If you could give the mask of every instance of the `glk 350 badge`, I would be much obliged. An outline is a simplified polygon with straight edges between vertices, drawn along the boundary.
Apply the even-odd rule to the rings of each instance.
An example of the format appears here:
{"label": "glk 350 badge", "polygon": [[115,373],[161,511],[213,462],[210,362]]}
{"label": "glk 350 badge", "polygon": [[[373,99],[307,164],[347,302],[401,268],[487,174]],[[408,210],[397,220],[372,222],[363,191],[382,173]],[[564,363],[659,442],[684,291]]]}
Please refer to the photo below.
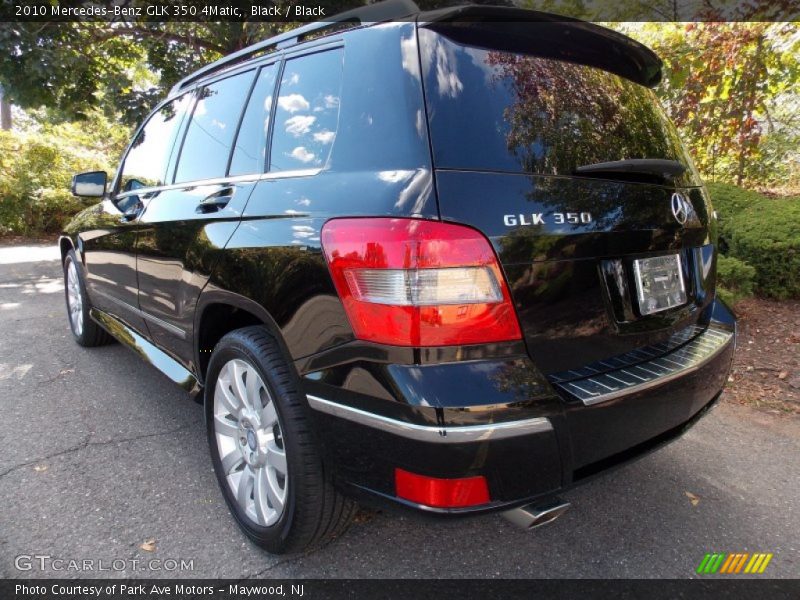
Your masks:
{"label": "glk 350 badge", "polygon": [[504,215],[503,219],[505,226],[509,227],[522,226],[545,225],[549,222],[555,224],[588,224],[592,222],[592,215],[588,212],[556,212],[554,213],[540,213],[520,214]]}

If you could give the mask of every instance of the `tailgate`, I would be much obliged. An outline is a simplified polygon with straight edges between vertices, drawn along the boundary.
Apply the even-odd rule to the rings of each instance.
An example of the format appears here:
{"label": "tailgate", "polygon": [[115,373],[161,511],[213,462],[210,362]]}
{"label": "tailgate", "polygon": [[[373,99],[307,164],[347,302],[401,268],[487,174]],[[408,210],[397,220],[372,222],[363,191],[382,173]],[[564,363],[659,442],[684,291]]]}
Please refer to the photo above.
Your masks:
{"label": "tailgate", "polygon": [[[666,340],[674,333],[706,322],[714,287],[715,233],[706,194],[690,160],[654,95],[623,68],[603,67],[564,37],[559,52],[544,48],[532,38],[527,47],[516,37],[510,49],[491,23],[470,26],[468,36],[445,29],[419,28],[420,50],[441,218],[476,227],[490,238],[503,265],[530,354],[545,373],[559,373]],[[655,287],[661,286],[676,298],[660,306]],[[650,165],[675,164],[678,169],[664,173]]]}

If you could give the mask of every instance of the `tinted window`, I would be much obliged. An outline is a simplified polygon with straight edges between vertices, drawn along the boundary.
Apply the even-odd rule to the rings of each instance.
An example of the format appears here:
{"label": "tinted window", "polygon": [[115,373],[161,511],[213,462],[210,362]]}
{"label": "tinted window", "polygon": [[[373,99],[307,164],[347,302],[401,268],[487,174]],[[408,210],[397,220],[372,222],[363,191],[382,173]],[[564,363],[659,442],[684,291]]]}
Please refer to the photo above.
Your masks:
{"label": "tinted window", "polygon": [[176,172],[175,183],[225,176],[232,144],[243,107],[249,92],[254,75],[253,70],[214,83],[199,90],[195,107],[183,142]]}
{"label": "tinted window", "polygon": [[277,73],[277,65],[271,65],[261,69],[258,79],[254,88],[240,128],[234,149],[229,174],[234,175],[260,173],[264,171],[266,160],[266,153],[269,122]]}
{"label": "tinted window", "polygon": [[283,72],[277,104],[276,119],[270,156],[270,170],[274,171],[319,168],[326,164],[337,132],[341,85],[343,52],[339,49],[288,60]]}
{"label": "tinted window", "polygon": [[603,70],[569,62],[460,45],[441,36],[425,32],[423,66],[435,163],[442,167],[495,170],[544,174],[570,174],[580,165],[634,158],[661,158],[681,161],[687,166],[691,164],[672,126],[663,114],[656,98],[651,90]]}
{"label": "tinted window", "polygon": [[136,137],[124,161],[121,178],[121,192],[144,187],[163,185],[167,165],[179,125],[190,101],[191,94],[187,94],[165,105],[152,115]]}

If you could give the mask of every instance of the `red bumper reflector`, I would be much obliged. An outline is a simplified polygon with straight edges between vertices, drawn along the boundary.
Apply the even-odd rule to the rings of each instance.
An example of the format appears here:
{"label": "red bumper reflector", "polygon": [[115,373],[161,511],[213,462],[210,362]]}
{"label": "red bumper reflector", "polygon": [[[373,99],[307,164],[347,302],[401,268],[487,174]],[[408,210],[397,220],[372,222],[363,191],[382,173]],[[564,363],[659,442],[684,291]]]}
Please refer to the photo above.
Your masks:
{"label": "red bumper reflector", "polygon": [[490,503],[488,487],[485,477],[479,476],[451,479],[443,479],[424,476],[396,468],[395,473],[396,495],[400,498],[423,505],[442,508],[454,508],[480,505]]}

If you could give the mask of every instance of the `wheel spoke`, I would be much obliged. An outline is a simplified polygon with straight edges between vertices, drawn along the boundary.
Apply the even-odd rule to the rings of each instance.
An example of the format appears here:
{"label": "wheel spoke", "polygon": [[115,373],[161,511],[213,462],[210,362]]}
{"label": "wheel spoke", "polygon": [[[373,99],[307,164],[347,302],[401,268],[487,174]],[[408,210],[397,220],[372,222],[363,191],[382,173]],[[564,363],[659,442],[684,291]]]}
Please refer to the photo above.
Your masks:
{"label": "wheel spoke", "polygon": [[253,492],[254,474],[251,468],[248,466],[243,470],[239,480],[237,494],[237,501],[243,510],[246,512],[247,510],[251,494]]}
{"label": "wheel spoke", "polygon": [[259,524],[264,525],[270,524],[271,517],[276,514],[268,505],[267,494],[267,485],[266,469],[261,468],[256,471],[253,497],[255,510]]}
{"label": "wheel spoke", "polygon": [[222,470],[225,475],[229,475],[243,462],[243,458],[241,454],[238,450],[232,450],[221,459]]}
{"label": "wheel spoke", "polygon": [[234,391],[238,399],[244,407],[249,408],[251,407],[247,394],[246,387],[244,381],[244,377],[248,370],[247,364],[237,360],[232,362],[232,383]]}
{"label": "wheel spoke", "polygon": [[277,446],[274,442],[270,442],[267,447],[267,463],[275,469],[279,473],[284,476],[287,474],[287,464],[285,451]]}
{"label": "wheel spoke", "polygon": [[284,502],[285,491],[280,488],[275,471],[266,469],[266,480],[267,496],[272,507],[280,514],[283,508]]}
{"label": "wheel spoke", "polygon": [[258,402],[259,398],[258,389],[261,383],[258,375],[254,368],[248,366],[246,381],[246,387],[245,391],[248,405],[257,409],[260,404]]}
{"label": "wheel spoke", "polygon": [[237,437],[239,430],[236,424],[223,416],[217,415],[214,417],[215,433],[231,437]]}
{"label": "wheel spoke", "polygon": [[238,418],[242,406],[237,397],[229,389],[230,382],[221,376],[218,378],[215,393],[215,398],[218,398],[228,412]]}
{"label": "wheel spoke", "polygon": [[262,428],[270,428],[274,426],[278,419],[275,407],[274,402],[270,400],[262,410],[260,415],[261,425]]}

